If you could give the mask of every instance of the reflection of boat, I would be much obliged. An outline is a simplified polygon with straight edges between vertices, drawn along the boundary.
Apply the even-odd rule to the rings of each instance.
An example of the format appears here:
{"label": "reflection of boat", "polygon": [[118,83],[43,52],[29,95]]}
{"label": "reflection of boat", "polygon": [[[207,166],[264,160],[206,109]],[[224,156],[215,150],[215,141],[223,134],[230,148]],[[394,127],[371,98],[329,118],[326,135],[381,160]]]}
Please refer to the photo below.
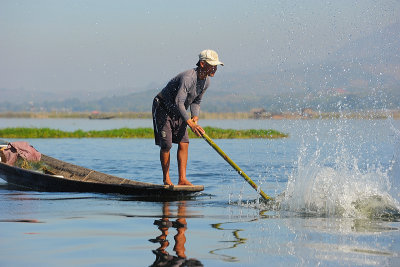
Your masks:
{"label": "reflection of boat", "polygon": [[114,193],[158,199],[180,198],[204,190],[204,186],[200,185],[196,186],[178,186],[180,185],[171,186],[148,183],[130,180],[110,175],[65,162],[42,154],[42,157],[40,162],[41,170],[31,170],[8,165],[4,163],[0,162],[0,177],[9,183],[9,185],[32,190],[58,192],[87,192]]}

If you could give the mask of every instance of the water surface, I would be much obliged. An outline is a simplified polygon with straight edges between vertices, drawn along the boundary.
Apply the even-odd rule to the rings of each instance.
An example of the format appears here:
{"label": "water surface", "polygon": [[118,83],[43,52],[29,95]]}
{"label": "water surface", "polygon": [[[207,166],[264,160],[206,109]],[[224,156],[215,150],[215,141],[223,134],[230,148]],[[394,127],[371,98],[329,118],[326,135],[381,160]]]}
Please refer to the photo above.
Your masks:
{"label": "water surface", "polygon": [[[214,140],[268,195],[277,196],[280,206],[274,211],[258,200],[258,194],[201,139],[191,139],[188,172],[188,177],[195,184],[205,184],[205,191],[191,200],[168,202],[148,202],[125,196],[81,193],[54,193],[22,191],[9,188],[6,183],[0,183],[0,219],[1,225],[0,266],[152,266],[161,266],[165,262],[198,266],[297,266],[398,266],[400,249],[399,218],[389,208],[398,207],[399,195],[399,121],[381,120],[337,120],[281,121],[262,120],[234,121],[203,121],[203,125],[242,129],[251,128],[274,129],[288,133],[290,138],[275,140]],[[161,170],[158,159],[158,149],[150,139],[28,139],[30,143],[42,153],[76,164],[121,177],[155,183],[161,183]],[[151,120],[112,120],[102,121],[78,120],[0,119],[0,127],[32,126],[74,130],[110,129],[124,127],[151,127]],[[171,158],[171,174],[176,182],[176,154],[174,146]]]}

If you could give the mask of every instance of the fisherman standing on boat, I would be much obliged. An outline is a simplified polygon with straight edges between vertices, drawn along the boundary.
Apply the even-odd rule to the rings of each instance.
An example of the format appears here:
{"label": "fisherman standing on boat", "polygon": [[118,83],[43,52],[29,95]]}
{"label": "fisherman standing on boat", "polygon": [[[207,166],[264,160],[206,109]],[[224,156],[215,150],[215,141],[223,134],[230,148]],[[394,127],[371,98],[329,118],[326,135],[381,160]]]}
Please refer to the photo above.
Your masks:
{"label": "fisherman standing on boat", "polygon": [[[198,124],[201,100],[210,83],[210,77],[214,76],[218,65],[224,65],[219,61],[218,54],[212,50],[203,50],[199,55],[199,60],[196,65],[198,67],[182,72],[168,82],[165,88],[154,98],[152,107],[153,125],[156,145],[160,146],[160,158],[163,174],[163,183],[166,185],[173,185],[169,176],[170,158],[170,150],[172,147],[172,143],[178,143],[178,149],[177,154],[179,178],[178,185],[193,185],[186,179],[186,170],[188,155],[189,140],[188,136],[187,125],[198,137],[205,133],[204,129]],[[187,112],[189,106],[191,111],[191,118]]]}

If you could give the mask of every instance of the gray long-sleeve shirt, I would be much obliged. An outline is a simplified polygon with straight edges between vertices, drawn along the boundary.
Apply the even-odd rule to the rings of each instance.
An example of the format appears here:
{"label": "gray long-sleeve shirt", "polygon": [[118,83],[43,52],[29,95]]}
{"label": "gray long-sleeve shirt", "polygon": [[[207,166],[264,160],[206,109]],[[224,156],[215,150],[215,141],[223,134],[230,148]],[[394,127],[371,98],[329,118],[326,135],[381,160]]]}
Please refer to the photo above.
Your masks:
{"label": "gray long-sleeve shirt", "polygon": [[190,118],[186,110],[187,110],[190,105],[191,115],[194,116],[199,116],[201,99],[209,85],[210,81],[209,77],[203,80],[198,79],[196,69],[190,69],[179,74],[168,82],[166,86],[161,92],[164,103],[174,116],[180,116],[186,121]]}

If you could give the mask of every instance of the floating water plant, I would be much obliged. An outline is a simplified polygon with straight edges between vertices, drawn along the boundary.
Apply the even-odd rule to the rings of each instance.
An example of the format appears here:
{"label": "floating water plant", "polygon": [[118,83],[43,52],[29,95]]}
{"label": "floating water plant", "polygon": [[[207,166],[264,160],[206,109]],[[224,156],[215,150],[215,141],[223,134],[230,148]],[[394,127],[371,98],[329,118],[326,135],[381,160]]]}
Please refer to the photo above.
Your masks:
{"label": "floating water plant", "polygon": [[[123,128],[117,129],[96,131],[94,130],[88,131],[78,130],[71,132],[47,128],[5,128],[0,130],[0,137],[5,138],[153,138],[153,128]],[[288,135],[275,130],[267,130],[251,129],[245,130],[223,129],[211,127],[204,127],[204,129],[211,138],[218,139],[247,139],[262,138],[271,139],[288,137]],[[189,134],[191,138],[198,138],[190,130]]]}

